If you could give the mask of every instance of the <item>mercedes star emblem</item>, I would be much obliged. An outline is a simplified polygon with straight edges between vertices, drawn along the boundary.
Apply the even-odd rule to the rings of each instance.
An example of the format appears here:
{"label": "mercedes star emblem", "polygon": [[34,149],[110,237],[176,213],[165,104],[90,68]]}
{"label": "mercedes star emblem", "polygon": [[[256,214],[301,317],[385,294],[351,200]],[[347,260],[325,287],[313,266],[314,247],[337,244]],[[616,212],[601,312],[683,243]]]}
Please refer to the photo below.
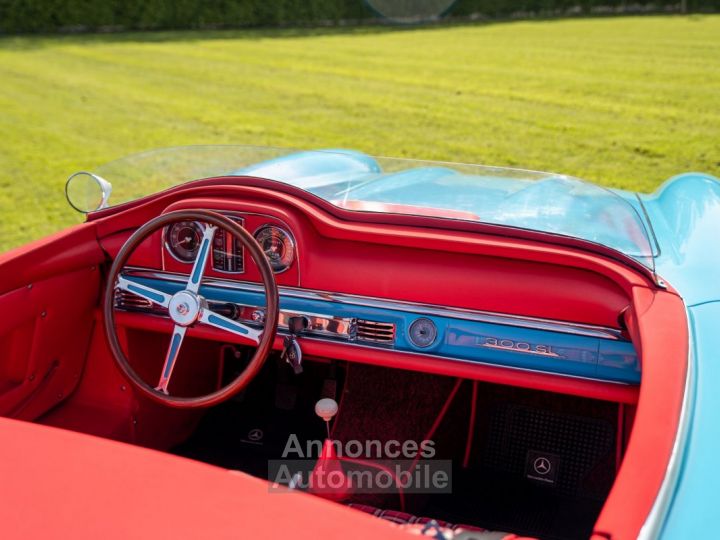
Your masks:
{"label": "mercedes star emblem", "polygon": [[546,475],[550,472],[552,467],[550,462],[547,458],[543,457],[538,457],[533,463],[533,467],[535,472],[540,475]]}

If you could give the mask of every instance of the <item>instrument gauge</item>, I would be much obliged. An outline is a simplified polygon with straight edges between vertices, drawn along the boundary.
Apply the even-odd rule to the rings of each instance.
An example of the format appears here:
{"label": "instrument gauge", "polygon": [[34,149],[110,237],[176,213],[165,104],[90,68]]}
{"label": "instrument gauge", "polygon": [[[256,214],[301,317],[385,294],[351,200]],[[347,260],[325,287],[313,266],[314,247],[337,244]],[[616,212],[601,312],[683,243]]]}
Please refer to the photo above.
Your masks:
{"label": "instrument gauge", "polygon": [[254,235],[255,239],[260,245],[272,268],[275,273],[281,273],[288,269],[293,263],[295,254],[295,244],[291,235],[285,230],[273,225],[264,225],[257,230]]}
{"label": "instrument gauge", "polygon": [[[213,240],[212,263],[213,269],[223,273],[228,273],[235,274],[244,272],[244,253],[243,246],[240,240],[229,232],[223,229],[218,229],[215,233]],[[239,217],[227,216],[242,227],[245,221]]]}
{"label": "instrument gauge", "polygon": [[171,224],[166,232],[166,247],[172,256],[181,262],[188,263],[192,263],[196,259],[203,234],[202,228],[198,223],[190,221],[181,221]]}
{"label": "instrument gauge", "polygon": [[412,344],[420,348],[426,348],[430,346],[435,342],[437,335],[437,328],[435,324],[432,320],[425,318],[418,318],[409,326],[409,338]]}

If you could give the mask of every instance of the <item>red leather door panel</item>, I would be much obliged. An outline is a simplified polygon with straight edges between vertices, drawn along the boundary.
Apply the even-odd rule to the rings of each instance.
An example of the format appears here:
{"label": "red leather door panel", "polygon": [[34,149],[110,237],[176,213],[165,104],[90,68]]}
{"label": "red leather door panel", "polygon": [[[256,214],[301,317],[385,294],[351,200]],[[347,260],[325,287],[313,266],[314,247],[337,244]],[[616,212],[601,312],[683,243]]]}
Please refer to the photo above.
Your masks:
{"label": "red leather door panel", "polygon": [[0,256],[0,415],[26,419],[34,419],[65,399],[74,389],[81,377],[94,320],[93,313],[98,301],[101,281],[98,263],[105,258],[98,245],[92,225],[87,224],[28,245]]}

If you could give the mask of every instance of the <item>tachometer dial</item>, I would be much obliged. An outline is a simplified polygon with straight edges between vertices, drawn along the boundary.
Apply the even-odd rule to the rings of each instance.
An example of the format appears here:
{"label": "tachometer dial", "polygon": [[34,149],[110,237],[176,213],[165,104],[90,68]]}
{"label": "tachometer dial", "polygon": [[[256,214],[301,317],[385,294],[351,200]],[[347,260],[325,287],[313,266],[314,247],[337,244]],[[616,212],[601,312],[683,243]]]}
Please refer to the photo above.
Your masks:
{"label": "tachometer dial", "polygon": [[201,227],[198,223],[189,221],[181,221],[170,225],[166,233],[166,246],[171,255],[181,262],[189,263],[193,262],[196,258],[203,234]]}
{"label": "tachometer dial", "polygon": [[291,235],[286,231],[274,225],[264,225],[257,230],[254,235],[255,238],[262,248],[271,266],[275,273],[279,273],[288,269],[291,265],[294,259],[295,251],[295,246]]}

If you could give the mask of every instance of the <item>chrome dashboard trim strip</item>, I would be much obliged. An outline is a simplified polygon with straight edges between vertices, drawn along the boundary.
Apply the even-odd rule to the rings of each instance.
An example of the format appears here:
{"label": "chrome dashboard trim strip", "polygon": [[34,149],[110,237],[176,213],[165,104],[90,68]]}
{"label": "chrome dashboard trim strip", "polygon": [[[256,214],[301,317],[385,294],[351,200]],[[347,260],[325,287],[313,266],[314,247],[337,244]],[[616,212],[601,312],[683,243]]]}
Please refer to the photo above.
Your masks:
{"label": "chrome dashboard trim strip", "polygon": [[[306,317],[308,325],[303,332],[302,336],[311,335],[326,338],[340,339],[346,341],[354,340],[356,335],[356,320],[352,318],[340,317],[329,315],[304,312],[296,312],[284,310],[280,310],[278,320],[278,328],[286,331],[289,327],[289,319],[292,317]],[[241,308],[240,321],[249,325],[255,325],[262,326],[255,321],[245,319],[242,315],[242,308],[257,311],[264,311],[264,308],[260,308],[248,306],[237,306]]]}
{"label": "chrome dashboard trim strip", "polygon": [[[425,315],[432,315],[457,319],[575,335],[610,340],[624,340],[621,331],[617,329],[579,323],[564,322],[516,315],[504,314],[397,300],[391,300],[348,294],[280,286],[278,290],[281,295],[304,299],[328,301],[351,305],[380,308]],[[188,277],[184,274],[137,267],[127,266],[124,272],[139,277],[185,283]],[[203,283],[220,288],[265,293],[262,285],[244,281],[233,281],[215,278],[205,278]]]}

